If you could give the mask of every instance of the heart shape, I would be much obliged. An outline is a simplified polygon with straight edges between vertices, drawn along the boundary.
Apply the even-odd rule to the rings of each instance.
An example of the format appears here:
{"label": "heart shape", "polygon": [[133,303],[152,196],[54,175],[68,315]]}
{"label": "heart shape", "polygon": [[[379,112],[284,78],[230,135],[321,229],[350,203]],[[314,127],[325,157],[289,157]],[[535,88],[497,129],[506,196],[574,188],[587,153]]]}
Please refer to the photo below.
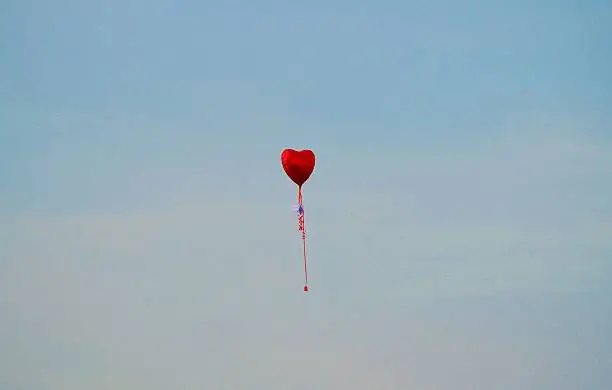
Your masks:
{"label": "heart shape", "polygon": [[285,149],[281,154],[281,160],[283,168],[289,178],[299,186],[301,187],[309,178],[314,170],[315,166],[315,155],[310,149],[298,151],[293,149]]}

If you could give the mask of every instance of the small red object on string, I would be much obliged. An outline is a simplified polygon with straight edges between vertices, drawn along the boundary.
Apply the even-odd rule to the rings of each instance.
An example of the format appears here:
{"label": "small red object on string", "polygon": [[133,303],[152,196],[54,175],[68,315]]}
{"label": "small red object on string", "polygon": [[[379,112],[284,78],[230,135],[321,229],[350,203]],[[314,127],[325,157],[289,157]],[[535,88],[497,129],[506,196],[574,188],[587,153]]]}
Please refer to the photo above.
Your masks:
{"label": "small red object on string", "polygon": [[298,186],[298,229],[302,236],[303,246],[303,255],[305,280],[304,291],[308,292],[307,252],[306,251],[306,234],[304,220],[304,211],[302,199],[302,187],[309,178],[314,170],[315,164],[315,154],[310,150],[297,151],[292,149],[285,149],[281,154],[281,160],[283,168],[288,177]]}

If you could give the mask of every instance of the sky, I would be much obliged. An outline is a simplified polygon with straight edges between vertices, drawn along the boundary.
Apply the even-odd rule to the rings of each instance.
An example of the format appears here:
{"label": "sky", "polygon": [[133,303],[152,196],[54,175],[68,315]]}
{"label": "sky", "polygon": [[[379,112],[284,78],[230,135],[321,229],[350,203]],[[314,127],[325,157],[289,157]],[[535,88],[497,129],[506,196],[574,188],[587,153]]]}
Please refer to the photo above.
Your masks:
{"label": "sky", "polygon": [[[608,390],[612,383],[612,2],[590,0],[472,1],[287,1],[3,0],[0,9],[0,388],[8,390],[305,389]],[[309,293],[303,293],[302,249],[295,211],[296,189],[281,169],[280,152],[286,147],[315,150],[318,165],[303,190],[309,250]]]}

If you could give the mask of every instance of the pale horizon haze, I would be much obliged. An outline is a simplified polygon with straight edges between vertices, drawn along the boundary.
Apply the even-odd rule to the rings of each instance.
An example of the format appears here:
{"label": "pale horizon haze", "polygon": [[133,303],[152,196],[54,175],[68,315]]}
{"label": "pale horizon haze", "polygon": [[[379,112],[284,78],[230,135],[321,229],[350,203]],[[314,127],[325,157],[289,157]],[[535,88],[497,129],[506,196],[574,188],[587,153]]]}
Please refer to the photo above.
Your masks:
{"label": "pale horizon haze", "polygon": [[[608,1],[341,1],[284,2],[280,1],[6,0],[0,2],[0,390],[341,390],[610,390],[612,386],[612,3]],[[309,293],[303,293],[302,247],[294,209],[297,188],[283,173],[279,155],[284,148],[312,149],[318,156],[315,171],[303,189],[309,250]]]}

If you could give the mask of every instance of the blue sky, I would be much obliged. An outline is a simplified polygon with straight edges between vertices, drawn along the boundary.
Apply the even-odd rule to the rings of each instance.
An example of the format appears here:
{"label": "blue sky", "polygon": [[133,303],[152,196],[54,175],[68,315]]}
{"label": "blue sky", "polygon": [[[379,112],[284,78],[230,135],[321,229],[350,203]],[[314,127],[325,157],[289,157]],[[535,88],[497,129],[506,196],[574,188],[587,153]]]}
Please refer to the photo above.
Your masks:
{"label": "blue sky", "polygon": [[[609,389],[612,384],[612,94],[612,5],[605,1],[379,1],[242,2],[113,0],[83,2],[3,1],[0,8],[0,387],[7,390],[208,388],[213,389],[555,389]],[[309,236],[311,293],[302,293],[301,242],[293,210],[296,188],[283,174],[279,154],[284,147],[313,148],[319,165],[303,190]]]}

